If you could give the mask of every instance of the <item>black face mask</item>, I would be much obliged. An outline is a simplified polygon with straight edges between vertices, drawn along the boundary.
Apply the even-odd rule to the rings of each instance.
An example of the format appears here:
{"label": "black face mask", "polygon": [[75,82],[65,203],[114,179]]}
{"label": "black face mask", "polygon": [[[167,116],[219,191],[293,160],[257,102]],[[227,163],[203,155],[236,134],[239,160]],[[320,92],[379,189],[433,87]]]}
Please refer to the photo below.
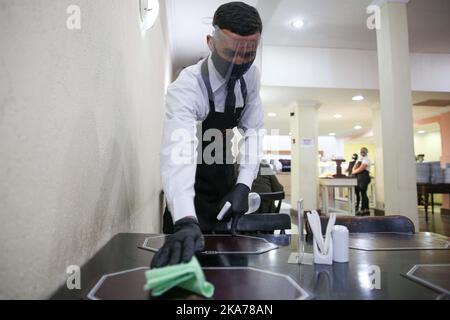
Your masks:
{"label": "black face mask", "polygon": [[225,79],[232,78],[236,80],[240,78],[249,70],[255,59],[252,60],[247,63],[243,64],[234,64],[226,60],[219,55],[215,49],[212,53],[211,58],[216,69],[221,75]]}

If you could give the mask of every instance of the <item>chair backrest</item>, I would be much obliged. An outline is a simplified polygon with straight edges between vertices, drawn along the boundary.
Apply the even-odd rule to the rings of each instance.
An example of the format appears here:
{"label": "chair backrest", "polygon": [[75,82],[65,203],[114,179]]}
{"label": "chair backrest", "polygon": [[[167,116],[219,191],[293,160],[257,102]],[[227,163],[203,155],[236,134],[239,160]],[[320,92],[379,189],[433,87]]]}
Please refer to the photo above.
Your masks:
{"label": "chair backrest", "polygon": [[282,200],[285,198],[285,194],[284,191],[278,191],[280,192],[261,193],[257,193],[260,195],[261,201],[262,202],[265,200],[278,201],[278,203],[275,212],[272,213],[279,213],[281,209]]}
{"label": "chair backrest", "polygon": [[[364,233],[387,232],[409,233],[414,235],[415,229],[413,222],[407,217],[399,215],[393,215],[391,216],[377,216],[373,217],[369,216],[365,217],[343,216],[337,216],[335,225],[342,225],[347,227],[350,233]],[[322,233],[325,234],[328,221],[328,217],[320,216],[321,221]],[[307,221],[307,218],[305,217],[306,228],[308,235],[312,234],[311,230]]]}

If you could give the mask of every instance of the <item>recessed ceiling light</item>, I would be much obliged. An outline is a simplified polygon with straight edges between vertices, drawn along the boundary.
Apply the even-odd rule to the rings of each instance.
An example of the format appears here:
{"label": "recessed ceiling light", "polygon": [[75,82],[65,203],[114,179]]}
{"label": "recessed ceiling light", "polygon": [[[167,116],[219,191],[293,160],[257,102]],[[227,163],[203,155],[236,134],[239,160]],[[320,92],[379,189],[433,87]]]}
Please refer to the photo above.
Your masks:
{"label": "recessed ceiling light", "polygon": [[364,96],[360,95],[357,95],[351,98],[353,99],[351,100],[356,101],[361,101],[365,99]]}
{"label": "recessed ceiling light", "polygon": [[300,19],[295,19],[297,20],[292,21],[291,25],[296,29],[300,29],[304,27],[305,23],[304,20]]}
{"label": "recessed ceiling light", "polygon": [[335,114],[333,117],[337,119],[339,119],[343,117],[343,115],[341,114]]}
{"label": "recessed ceiling light", "polygon": [[427,132],[423,130],[421,130],[417,132],[420,134],[423,134]]}
{"label": "recessed ceiling light", "polygon": [[267,114],[269,115],[267,116],[272,117],[276,117],[277,115],[277,114],[272,112]]}
{"label": "recessed ceiling light", "polygon": [[353,127],[355,128],[353,129],[357,130],[361,130],[363,127],[361,125],[357,125]]}
{"label": "recessed ceiling light", "polygon": [[290,137],[292,134],[290,131],[289,133]]}
{"label": "recessed ceiling light", "polygon": [[336,136],[336,133],[332,133],[334,132],[327,134],[330,136]]}

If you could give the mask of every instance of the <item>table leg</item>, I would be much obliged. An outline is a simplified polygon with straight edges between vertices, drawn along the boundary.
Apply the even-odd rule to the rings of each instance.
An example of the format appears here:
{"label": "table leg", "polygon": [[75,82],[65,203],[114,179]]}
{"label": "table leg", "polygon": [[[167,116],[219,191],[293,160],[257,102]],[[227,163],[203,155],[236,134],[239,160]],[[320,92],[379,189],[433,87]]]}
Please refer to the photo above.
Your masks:
{"label": "table leg", "polygon": [[329,193],[328,188],[327,186],[323,187],[325,188],[325,213],[327,217],[329,213]]}
{"label": "table leg", "polygon": [[434,193],[431,193],[431,201],[432,211],[432,215],[434,215]]}
{"label": "table leg", "polygon": [[326,205],[325,202],[325,190],[324,186],[322,186],[320,187],[321,191],[321,197],[322,207],[322,211],[325,212]]}
{"label": "table leg", "polygon": [[354,200],[355,196],[354,191],[354,187],[349,187],[349,192],[350,204],[350,212],[352,216],[355,216],[355,209]]}

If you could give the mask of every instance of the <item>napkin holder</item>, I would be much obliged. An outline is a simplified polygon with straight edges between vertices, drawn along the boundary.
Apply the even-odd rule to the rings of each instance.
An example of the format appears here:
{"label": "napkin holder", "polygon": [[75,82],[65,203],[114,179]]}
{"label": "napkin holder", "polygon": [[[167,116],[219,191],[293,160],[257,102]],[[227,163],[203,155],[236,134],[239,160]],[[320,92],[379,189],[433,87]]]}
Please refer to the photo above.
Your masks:
{"label": "napkin holder", "polygon": [[336,215],[332,212],[329,218],[326,230],[325,239],[322,234],[321,221],[319,215],[315,210],[308,214],[308,219],[313,235],[313,248],[314,262],[315,264],[332,265],[333,263],[333,251],[332,230],[335,223]]}
{"label": "napkin holder", "polygon": [[333,242],[331,241],[330,240],[328,250],[326,254],[322,253],[318,247],[316,240],[314,240],[313,249],[314,259],[314,263],[316,264],[331,265],[333,264]]}

